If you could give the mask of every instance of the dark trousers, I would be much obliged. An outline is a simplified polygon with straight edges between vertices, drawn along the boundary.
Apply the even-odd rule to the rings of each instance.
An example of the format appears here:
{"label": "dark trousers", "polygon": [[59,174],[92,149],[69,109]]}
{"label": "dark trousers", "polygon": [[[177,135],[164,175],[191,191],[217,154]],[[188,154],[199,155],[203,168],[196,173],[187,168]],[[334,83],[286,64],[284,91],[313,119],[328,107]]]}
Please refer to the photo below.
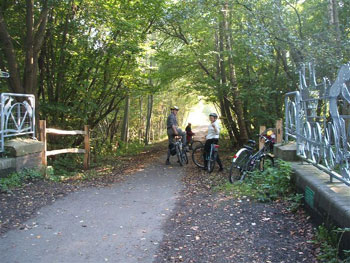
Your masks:
{"label": "dark trousers", "polygon": [[[207,139],[204,146],[204,153],[203,155],[205,167],[207,166],[207,156],[209,156],[212,144],[218,144],[218,139]],[[219,154],[217,154],[217,159],[216,159],[219,166],[221,168],[223,167],[222,163],[219,157]]]}

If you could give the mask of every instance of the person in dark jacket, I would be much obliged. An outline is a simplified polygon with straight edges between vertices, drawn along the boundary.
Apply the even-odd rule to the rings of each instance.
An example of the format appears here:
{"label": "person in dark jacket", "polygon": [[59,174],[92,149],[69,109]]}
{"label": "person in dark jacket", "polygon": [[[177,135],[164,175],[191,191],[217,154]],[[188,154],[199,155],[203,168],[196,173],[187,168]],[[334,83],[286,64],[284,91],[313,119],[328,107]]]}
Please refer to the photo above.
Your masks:
{"label": "person in dark jacket", "polygon": [[[186,133],[179,128],[176,116],[179,110],[180,109],[176,106],[172,106],[174,107],[171,107],[171,114],[168,116],[167,121],[167,133],[168,137],[169,145],[175,142],[175,136],[181,136],[183,145],[186,145]],[[171,164],[170,163],[170,156],[171,154],[169,146],[168,148],[168,152],[166,162],[167,165]]]}

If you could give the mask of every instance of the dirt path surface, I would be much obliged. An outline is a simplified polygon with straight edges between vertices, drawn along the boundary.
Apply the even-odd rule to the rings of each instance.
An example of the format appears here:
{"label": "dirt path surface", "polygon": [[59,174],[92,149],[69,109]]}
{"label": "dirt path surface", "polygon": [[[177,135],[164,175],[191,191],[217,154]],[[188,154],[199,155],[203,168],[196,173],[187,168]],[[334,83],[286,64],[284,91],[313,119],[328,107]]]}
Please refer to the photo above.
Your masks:
{"label": "dirt path surface", "polygon": [[164,227],[165,235],[155,262],[194,262],[207,263],[278,262],[316,262],[313,253],[313,246],[307,242],[312,238],[312,226],[307,217],[301,210],[296,214],[289,212],[283,203],[270,203],[266,204],[253,202],[246,197],[239,199],[213,192],[208,186],[212,184],[212,180],[218,180],[221,174],[214,175],[210,178],[206,172],[198,172],[195,167],[189,167],[185,179],[186,186],[174,212]]}
{"label": "dirt path surface", "polygon": [[[247,197],[236,198],[231,195],[227,195],[215,191],[213,187],[227,181],[227,168],[225,173],[214,172],[210,175],[205,171],[201,171],[191,163],[186,169],[186,173],[183,179],[185,187],[174,211],[164,227],[165,234],[154,263],[169,262],[228,263],[258,263],[262,262],[273,263],[316,262],[313,245],[307,242],[313,238],[313,227],[307,216],[302,209],[295,213],[288,212],[286,203],[275,202],[271,203],[258,203],[251,200]],[[205,127],[200,127],[199,131],[194,131],[202,138]]]}
{"label": "dirt path surface", "polygon": [[48,206],[39,210],[36,217],[26,222],[26,228],[9,231],[0,238],[1,263],[26,262],[114,262],[126,263],[131,262],[153,262],[156,249],[163,236],[162,226],[175,204],[182,187],[181,180],[184,171],[178,166],[164,166],[164,158],[158,158],[153,164],[134,173],[123,182],[108,187],[98,188],[85,188],[72,193]]}
{"label": "dirt path surface", "polygon": [[[44,190],[46,182],[36,182],[14,192],[8,196],[2,193],[0,202],[2,219],[7,219],[8,224],[2,224],[2,235],[0,239],[1,263],[28,262],[115,262],[119,263],[178,262],[214,263],[275,262],[315,262],[312,244],[306,242],[312,238],[312,226],[307,217],[301,210],[295,214],[289,212],[284,203],[269,203],[265,204],[254,202],[247,197],[237,198],[217,192],[212,188],[226,180],[227,174],[214,171],[210,176],[204,171],[199,170],[191,163],[185,168],[180,168],[173,156],[169,167],[164,164],[165,157],[159,157],[160,152],[165,152],[164,145],[159,149],[128,160],[138,164],[121,169],[120,176],[106,176],[81,185],[62,184],[51,186],[56,191]],[[197,131],[198,137],[203,137],[203,131]],[[39,194],[35,195],[35,188]]]}

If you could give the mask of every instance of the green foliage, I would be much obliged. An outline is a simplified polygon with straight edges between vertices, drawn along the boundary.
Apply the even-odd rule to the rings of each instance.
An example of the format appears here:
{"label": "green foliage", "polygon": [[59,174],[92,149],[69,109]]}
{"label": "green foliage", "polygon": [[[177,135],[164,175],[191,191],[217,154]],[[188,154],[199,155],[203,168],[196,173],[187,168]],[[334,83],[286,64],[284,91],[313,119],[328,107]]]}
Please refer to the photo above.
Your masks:
{"label": "green foliage", "polygon": [[327,227],[324,225],[320,225],[317,229],[315,237],[312,241],[318,248],[319,246],[319,251],[317,257],[319,262],[336,263],[346,263],[350,262],[350,253],[346,250],[342,251],[342,258],[340,258],[340,250],[339,246],[343,235],[346,232],[350,232],[350,228],[343,228]]}
{"label": "green foliage", "polygon": [[282,199],[288,202],[289,206],[288,209],[293,212],[297,211],[302,204],[303,195],[295,193],[295,191],[291,182],[291,167],[289,163],[281,160],[276,160],[277,165],[274,167],[270,167],[262,172],[258,171],[254,171],[247,175],[247,176],[243,182],[237,182],[234,184],[227,183],[216,188],[216,190],[228,192],[240,196],[248,196],[261,202],[270,202],[278,199]]}
{"label": "green foliage", "polygon": [[288,207],[291,212],[296,212],[302,205],[303,200],[304,196],[305,195],[301,194],[295,193],[297,194],[291,194],[287,199],[287,200],[289,203],[289,207]]}
{"label": "green foliage", "polygon": [[25,169],[21,171],[16,173],[13,173],[6,177],[2,178],[0,178],[0,190],[3,191],[11,191],[11,189],[19,187],[25,182],[31,180],[35,180],[44,178],[43,177],[42,173],[41,173],[37,170],[29,169]]}
{"label": "green foliage", "polygon": [[[52,181],[58,182],[62,181],[71,180],[85,180],[95,177],[93,176],[101,175],[106,172],[111,171],[113,167],[117,167],[121,163],[121,159],[125,157],[128,158],[132,156],[136,155],[146,150],[153,145],[145,146],[143,143],[137,142],[125,144],[126,143],[119,143],[118,147],[110,145],[105,147],[104,149],[100,149],[100,155],[96,156],[92,161],[90,165],[92,169],[89,171],[83,171],[83,155],[73,154],[66,154],[57,156],[53,159],[49,160],[49,165],[46,171],[47,177]],[[96,173],[94,168],[98,169],[99,167],[103,167],[103,171]]]}
{"label": "green foliage", "polygon": [[[52,167],[53,172],[51,172],[52,174],[52,178],[55,176],[62,176],[67,177],[75,175],[77,172],[82,170],[83,159],[83,155],[74,154],[67,154],[60,156],[49,162],[49,163]],[[59,179],[55,179],[53,180],[57,180]]]}
{"label": "green foliage", "polygon": [[247,184],[256,193],[256,197],[258,201],[263,202],[267,202],[282,198],[288,197],[292,192],[292,186],[290,180],[291,173],[291,169],[290,165],[286,162],[278,160],[278,164],[277,167],[270,167],[266,169],[262,172],[256,170],[249,174],[242,184]]}

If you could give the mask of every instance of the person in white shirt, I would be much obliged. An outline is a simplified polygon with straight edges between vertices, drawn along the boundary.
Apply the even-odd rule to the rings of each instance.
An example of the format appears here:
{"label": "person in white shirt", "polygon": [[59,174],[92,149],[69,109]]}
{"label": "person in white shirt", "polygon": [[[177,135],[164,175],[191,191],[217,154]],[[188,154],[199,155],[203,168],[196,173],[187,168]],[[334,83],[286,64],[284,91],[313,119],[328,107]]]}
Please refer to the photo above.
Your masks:
{"label": "person in white shirt", "polygon": [[[206,137],[206,140],[204,148],[204,153],[203,155],[205,167],[207,166],[207,160],[206,156],[210,154],[211,144],[218,144],[220,131],[220,126],[217,120],[219,116],[215,113],[211,113],[210,112],[209,117],[211,123],[208,127],[208,133]],[[220,168],[219,171],[223,171],[223,166],[221,161],[219,157],[219,155],[217,155],[217,162]]]}

